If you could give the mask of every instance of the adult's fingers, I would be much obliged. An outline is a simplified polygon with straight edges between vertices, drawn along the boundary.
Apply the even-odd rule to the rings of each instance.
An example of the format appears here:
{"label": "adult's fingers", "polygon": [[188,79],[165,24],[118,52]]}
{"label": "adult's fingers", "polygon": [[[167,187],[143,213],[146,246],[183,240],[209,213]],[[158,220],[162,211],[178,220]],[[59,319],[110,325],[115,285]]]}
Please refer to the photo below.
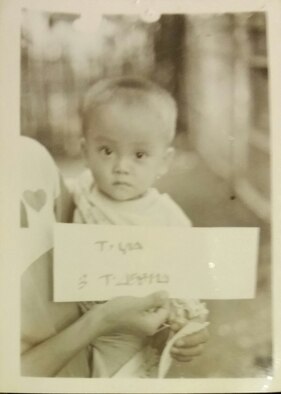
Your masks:
{"label": "adult's fingers", "polygon": [[176,358],[183,358],[187,359],[199,356],[202,354],[204,345],[203,344],[192,347],[186,348],[181,348],[173,347],[171,350],[171,354]]}
{"label": "adult's fingers", "polygon": [[190,335],[187,335],[177,340],[174,345],[176,347],[182,348],[183,347],[187,347],[187,348],[196,346],[204,343],[208,341],[209,337],[209,333],[208,329],[205,328],[201,330],[200,331]]}
{"label": "adult's fingers", "polygon": [[193,360],[193,358],[191,357],[187,357],[175,354],[172,354],[172,356],[176,361],[181,362],[189,362]]}
{"label": "adult's fingers", "polygon": [[147,312],[142,318],[142,323],[145,333],[150,336],[155,334],[156,332],[159,328],[167,319],[168,313],[169,313],[168,309],[164,308],[165,307],[161,307],[152,312]]}
{"label": "adult's fingers", "polygon": [[139,298],[137,308],[140,311],[144,311],[153,310],[164,306],[168,299],[168,293],[165,291],[159,291],[142,298]]}
{"label": "adult's fingers", "polygon": [[187,324],[187,323],[186,319],[180,319],[179,321],[179,319],[175,322],[176,321],[170,322],[171,327],[170,325],[171,330],[175,332],[175,333],[180,330],[183,326]]}
{"label": "adult's fingers", "polygon": [[167,319],[169,312],[169,310],[168,309],[164,307],[160,307],[154,312],[153,312],[151,317],[155,322],[156,328],[157,328],[164,323]]}

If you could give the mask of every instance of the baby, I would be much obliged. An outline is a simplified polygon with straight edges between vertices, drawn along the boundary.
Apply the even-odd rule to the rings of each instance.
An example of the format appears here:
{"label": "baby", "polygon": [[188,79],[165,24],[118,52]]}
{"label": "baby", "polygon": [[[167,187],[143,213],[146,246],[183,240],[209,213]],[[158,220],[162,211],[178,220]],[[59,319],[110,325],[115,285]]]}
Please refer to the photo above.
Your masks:
{"label": "baby", "polygon": [[122,78],[102,81],[92,87],[85,98],[82,112],[84,136],[82,144],[89,171],[85,173],[80,183],[80,189],[76,196],[76,205],[75,222],[104,224],[161,225],[180,225],[191,226],[190,221],[183,212],[171,199],[167,194],[160,194],[153,186],[156,180],[167,171],[174,152],[171,143],[174,138],[177,112],[175,101],[167,92],[151,82],[130,78]]}
{"label": "baby", "polygon": [[[185,214],[167,194],[161,194],[153,187],[155,183],[168,169],[173,156],[174,150],[171,144],[175,135],[177,112],[176,104],[170,94],[152,82],[136,78],[116,78],[100,81],[88,91],[82,106],[83,134],[82,148],[89,168],[80,178],[74,192],[75,207],[74,222],[81,223],[127,225],[142,225],[191,226],[191,222]],[[147,345],[146,340],[142,338],[128,338],[120,335],[114,338],[104,337],[94,343],[94,361],[96,373],[100,376],[112,376],[134,356],[139,350]],[[194,301],[184,305],[188,316],[199,320],[205,316],[206,311],[199,302]],[[175,316],[177,303],[171,302],[171,316]],[[149,360],[153,359],[150,353]]]}

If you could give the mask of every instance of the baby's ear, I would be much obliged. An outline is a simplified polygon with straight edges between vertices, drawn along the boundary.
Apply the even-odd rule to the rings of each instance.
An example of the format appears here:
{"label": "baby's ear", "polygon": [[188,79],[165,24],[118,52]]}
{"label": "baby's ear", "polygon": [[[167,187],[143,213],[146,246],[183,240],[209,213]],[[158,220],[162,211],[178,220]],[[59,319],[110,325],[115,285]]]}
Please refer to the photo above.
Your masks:
{"label": "baby's ear", "polygon": [[168,167],[170,166],[174,157],[175,151],[174,147],[169,147],[166,152],[165,154],[166,158],[166,162]]}
{"label": "baby's ear", "polygon": [[80,148],[82,153],[85,158],[86,155],[86,150],[87,152],[86,146],[86,142],[84,137],[81,137],[80,140]]}
{"label": "baby's ear", "polygon": [[169,147],[164,154],[163,159],[163,163],[161,171],[159,175],[161,176],[165,174],[166,174],[169,169],[171,164],[174,157],[175,150],[173,147]]}

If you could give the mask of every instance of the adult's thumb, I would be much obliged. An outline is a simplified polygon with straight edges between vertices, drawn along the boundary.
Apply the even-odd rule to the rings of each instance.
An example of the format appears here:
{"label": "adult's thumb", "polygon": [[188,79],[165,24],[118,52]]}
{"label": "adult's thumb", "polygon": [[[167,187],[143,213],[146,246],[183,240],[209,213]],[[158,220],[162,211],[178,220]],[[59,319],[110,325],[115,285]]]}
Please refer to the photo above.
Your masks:
{"label": "adult's thumb", "polygon": [[166,303],[168,299],[168,293],[165,291],[158,291],[139,299],[138,309],[144,311],[154,309],[161,307],[163,307]]}

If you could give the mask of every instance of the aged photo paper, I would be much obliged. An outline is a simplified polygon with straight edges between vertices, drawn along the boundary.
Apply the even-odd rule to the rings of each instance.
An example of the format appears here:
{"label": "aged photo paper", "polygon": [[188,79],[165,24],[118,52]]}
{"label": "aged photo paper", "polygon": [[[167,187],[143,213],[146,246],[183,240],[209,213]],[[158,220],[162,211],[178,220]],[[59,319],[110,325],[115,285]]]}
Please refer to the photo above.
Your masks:
{"label": "aged photo paper", "polygon": [[280,147],[281,125],[280,101],[281,89],[281,0],[0,0],[0,369],[0,392],[191,393],[276,392],[281,390],[281,310],[280,306],[281,254],[281,162]]}

